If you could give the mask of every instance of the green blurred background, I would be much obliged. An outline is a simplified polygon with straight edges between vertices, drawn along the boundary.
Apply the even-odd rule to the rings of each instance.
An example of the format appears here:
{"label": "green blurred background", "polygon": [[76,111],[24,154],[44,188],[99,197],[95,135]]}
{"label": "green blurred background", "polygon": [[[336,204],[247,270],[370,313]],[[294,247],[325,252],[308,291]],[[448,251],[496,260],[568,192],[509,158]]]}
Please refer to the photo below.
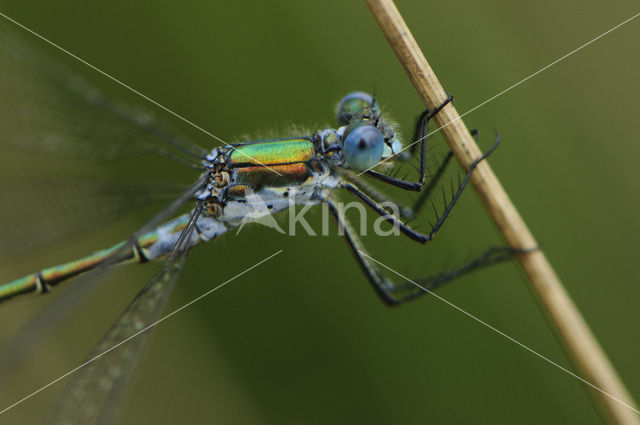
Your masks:
{"label": "green blurred background", "polygon": [[[259,225],[236,236],[232,233],[192,252],[167,309],[173,310],[281,248],[280,255],[159,325],[118,423],[275,423],[572,423],[589,424],[602,422],[582,385],[572,377],[431,296],[394,310],[384,307],[372,292],[344,243],[333,231],[331,237],[283,236]],[[374,90],[408,135],[422,105],[362,1],[188,2],[91,2],[0,1],[1,11],[227,141],[246,133],[261,134],[296,122],[312,128],[331,123],[334,103],[349,90]],[[490,162],[633,395],[640,397],[639,280],[637,276],[640,196],[636,165],[640,152],[639,23],[637,19],[464,118],[469,127],[481,129],[481,147],[490,147],[493,127],[499,129],[504,141]],[[466,111],[638,12],[636,2],[566,2],[459,1],[433,2],[399,0],[398,5],[444,87],[454,94],[459,112]],[[197,175],[169,161],[137,156],[129,160],[71,166],[47,156],[37,158],[5,146],[0,154],[2,208],[5,214],[0,281],[6,281],[117,242],[139,226],[162,204],[138,208],[92,228],[90,220],[76,232],[47,218],[50,211],[70,210],[62,219],[100,217],[101,203],[87,202],[72,188],[87,178],[156,180],[186,184]],[[108,326],[158,266],[130,266],[110,274],[98,293],[17,367],[0,388],[1,409],[78,365]],[[567,368],[572,367],[515,265],[505,264],[463,278],[439,291],[441,296]],[[435,272],[501,242],[477,198],[470,189],[432,246],[421,247],[402,238],[366,238],[375,257],[411,277]],[[214,146],[209,138],[29,36],[25,41],[104,91],[155,112],[159,118],[204,147]],[[0,424],[42,423],[65,385],[60,382],[0,416]],[[0,337],[5,341],[55,296],[13,301],[0,307]],[[34,194],[48,187],[48,174],[65,174],[67,193],[45,201]],[[63,229],[58,242],[42,235]],[[310,221],[317,230],[322,222],[318,211]],[[14,78],[0,68],[0,79]]]}

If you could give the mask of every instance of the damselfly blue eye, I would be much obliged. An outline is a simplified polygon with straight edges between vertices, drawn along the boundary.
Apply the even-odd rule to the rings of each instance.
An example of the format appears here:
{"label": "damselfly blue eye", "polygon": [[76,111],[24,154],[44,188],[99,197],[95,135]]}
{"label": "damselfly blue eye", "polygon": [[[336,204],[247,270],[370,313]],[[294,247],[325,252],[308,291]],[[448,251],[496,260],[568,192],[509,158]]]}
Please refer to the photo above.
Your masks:
{"label": "damselfly blue eye", "polygon": [[377,128],[370,125],[360,124],[346,130],[343,145],[343,152],[344,158],[347,164],[351,169],[362,170],[366,170],[376,165],[381,160],[384,146],[384,139],[382,134]]}

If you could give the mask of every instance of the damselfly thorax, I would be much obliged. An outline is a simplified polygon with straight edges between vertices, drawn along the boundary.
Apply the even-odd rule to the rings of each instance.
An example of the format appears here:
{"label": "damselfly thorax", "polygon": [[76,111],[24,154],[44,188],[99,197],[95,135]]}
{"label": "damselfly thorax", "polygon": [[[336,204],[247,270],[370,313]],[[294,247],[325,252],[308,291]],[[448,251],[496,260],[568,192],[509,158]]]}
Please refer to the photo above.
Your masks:
{"label": "damselfly thorax", "polygon": [[[371,167],[390,158],[399,152],[401,145],[393,128],[381,120],[372,106],[375,102],[372,98],[359,99],[366,94],[357,93],[343,99],[342,104],[353,102],[352,96],[363,106],[356,121],[352,120],[357,106],[351,106],[350,123],[337,129],[322,129],[312,136],[253,141],[226,147],[214,148],[203,163],[206,170],[204,176],[208,181],[206,188],[197,194],[196,198],[203,201],[206,207],[205,216],[214,217],[226,226],[233,227],[244,221],[249,213],[256,214],[262,211],[264,215],[277,213],[286,209],[293,204],[318,204],[326,198],[322,191],[337,189],[343,182],[341,170],[348,169],[350,165],[345,158],[344,140],[355,146],[345,156],[362,168]],[[369,155],[370,150],[380,151]]]}

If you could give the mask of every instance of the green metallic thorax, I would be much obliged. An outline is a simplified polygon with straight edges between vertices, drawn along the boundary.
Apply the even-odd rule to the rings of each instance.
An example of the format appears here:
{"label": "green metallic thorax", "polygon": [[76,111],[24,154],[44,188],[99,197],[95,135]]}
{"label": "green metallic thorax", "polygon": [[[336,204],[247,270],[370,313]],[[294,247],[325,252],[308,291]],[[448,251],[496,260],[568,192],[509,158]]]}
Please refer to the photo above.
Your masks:
{"label": "green metallic thorax", "polygon": [[290,139],[279,139],[259,141],[251,143],[236,145],[229,156],[230,163],[236,167],[243,164],[260,165],[272,165],[305,162],[311,160],[315,153],[314,143],[310,139],[304,138],[292,138]]}
{"label": "green metallic thorax", "polygon": [[235,146],[229,155],[229,164],[233,170],[231,183],[232,187],[237,185],[262,186],[274,186],[278,187],[299,184],[307,180],[311,175],[310,164],[316,154],[316,150],[312,140],[305,138],[293,138],[291,139],[279,139],[262,141]]}

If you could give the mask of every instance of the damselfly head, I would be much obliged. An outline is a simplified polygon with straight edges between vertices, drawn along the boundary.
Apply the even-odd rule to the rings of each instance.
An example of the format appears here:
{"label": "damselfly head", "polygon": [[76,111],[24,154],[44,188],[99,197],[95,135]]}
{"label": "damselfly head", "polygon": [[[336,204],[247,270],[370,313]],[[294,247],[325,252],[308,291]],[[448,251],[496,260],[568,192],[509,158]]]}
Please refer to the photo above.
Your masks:
{"label": "damselfly head", "polygon": [[391,162],[388,160],[392,158],[403,148],[396,130],[396,124],[387,117],[383,115],[376,99],[368,93],[362,92],[352,92],[343,97],[339,102],[335,112],[339,124],[345,128],[342,138],[343,142],[343,153],[345,161],[349,167],[353,169],[366,170],[380,163],[387,165]]}

